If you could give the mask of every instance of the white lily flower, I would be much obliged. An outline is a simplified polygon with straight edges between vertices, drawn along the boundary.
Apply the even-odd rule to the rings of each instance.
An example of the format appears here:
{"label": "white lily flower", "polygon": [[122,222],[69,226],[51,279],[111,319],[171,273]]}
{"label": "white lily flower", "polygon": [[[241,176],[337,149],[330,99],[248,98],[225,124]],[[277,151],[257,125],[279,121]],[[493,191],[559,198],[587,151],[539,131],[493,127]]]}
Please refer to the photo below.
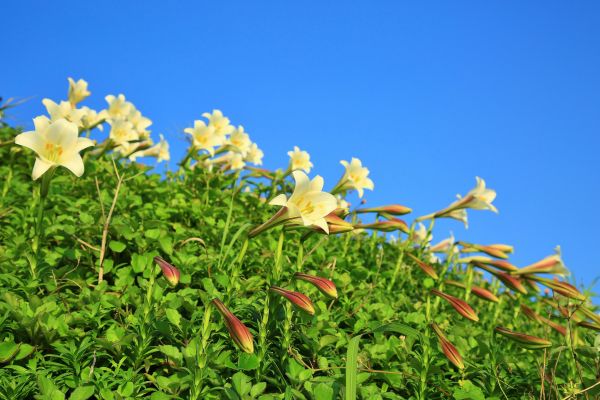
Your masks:
{"label": "white lily flower", "polygon": [[302,170],[308,174],[313,166],[314,165],[310,161],[310,156],[308,152],[300,150],[298,146],[294,146],[294,150],[287,153],[290,158],[290,168],[292,171],[297,170]]}
{"label": "white lily flower", "polygon": [[498,213],[497,209],[492,203],[496,196],[495,190],[490,189],[486,187],[485,181],[481,177],[476,177],[477,184],[475,188],[468,192],[466,196],[458,202],[464,202],[463,208],[469,208],[479,210],[486,210],[488,209],[496,213]]}
{"label": "white lily flower", "polygon": [[105,99],[109,105],[106,111],[107,111],[108,117],[113,118],[127,118],[131,112],[134,107],[132,103],[128,102],[123,94],[119,94],[118,96],[110,95],[106,96]]}
{"label": "white lily flower", "polygon": [[431,233],[427,234],[428,233],[426,228],[425,225],[419,222],[417,226],[417,229],[413,230],[411,234],[410,239],[412,242],[417,244],[428,243],[433,239],[433,237]]}
{"label": "white lily flower", "polygon": [[235,128],[230,123],[229,118],[225,117],[220,110],[215,109],[212,113],[204,113],[201,115],[209,120],[209,126],[213,127],[216,135],[221,136],[225,136],[231,134]]}
{"label": "white lily flower", "polygon": [[66,101],[62,101],[58,104],[50,99],[46,98],[42,100],[43,105],[46,107],[47,111],[50,116],[51,121],[56,121],[60,119],[64,119],[70,122],[77,124],[78,126],[81,124],[81,120],[85,113],[82,110],[74,108],[72,104]]}
{"label": "white lily flower", "polygon": [[140,138],[138,132],[134,128],[133,124],[129,120],[118,118],[116,119],[112,119],[107,122],[111,125],[111,130],[109,134],[109,138],[116,144],[120,146],[124,146],[129,142],[139,140]]}
{"label": "white lily flower", "polygon": [[244,161],[243,155],[239,153],[234,152],[230,152],[228,155],[228,159],[227,163],[228,167],[232,170],[241,170],[245,167],[246,163]]}
{"label": "white lily flower", "polygon": [[141,112],[132,105],[132,108],[127,116],[127,120],[131,122],[133,126],[133,129],[137,131],[140,137],[140,138],[144,139],[149,137],[151,132],[146,129],[153,123],[149,118],[142,116]]}
{"label": "white lily flower", "polygon": [[68,169],[79,178],[84,173],[84,164],[79,152],[95,144],[91,139],[80,137],[78,127],[75,123],[70,122],[65,119],[59,119],[55,121],[50,121],[46,116],[41,116],[34,119],[35,130],[22,133],[15,137],[15,143],[31,149],[37,153],[36,161],[32,173],[32,179],[36,180],[52,167],[60,165]]}
{"label": "white lily flower", "polygon": [[188,128],[184,129],[184,132],[190,134],[192,137],[192,143],[193,147],[199,150],[206,150],[212,155],[214,155],[214,147],[224,144],[224,137],[216,134],[215,126],[207,126],[204,121],[196,120],[193,128]]}
{"label": "white lily flower", "polygon": [[369,172],[367,168],[362,166],[361,160],[357,158],[352,158],[350,163],[344,160],[340,162],[346,169],[345,173],[342,179],[343,182],[342,187],[357,190],[359,197],[363,197],[364,189],[374,190],[374,184],[372,180],[368,178]]}
{"label": "white lily flower", "polygon": [[263,151],[259,148],[258,147],[256,143],[251,143],[251,144],[247,152],[245,157],[245,161],[256,165],[262,165],[262,160],[264,156],[264,155]]}
{"label": "white lily flower", "polygon": [[85,130],[89,130],[93,127],[97,127],[101,132],[103,129],[103,125],[99,123],[106,118],[105,111],[99,113],[92,109],[86,106],[84,106],[80,109],[83,113],[83,117],[82,115],[80,127]]}
{"label": "white lily flower", "polygon": [[91,93],[88,89],[88,84],[85,80],[81,79],[75,82],[70,76],[68,79],[69,83],[68,96],[69,101],[73,106],[84,100],[85,98],[89,97]]}
{"label": "white lily flower", "polygon": [[[169,145],[168,143],[162,134],[160,134],[160,141],[155,145],[144,150],[139,151],[132,154],[128,158],[134,162],[136,158],[141,157],[156,157],[158,162],[165,161],[169,161],[170,159]],[[143,146],[151,145],[151,143],[142,143],[142,147]]]}
{"label": "white lily flower", "polygon": [[281,194],[272,199],[268,204],[285,207],[286,211],[281,218],[300,222],[305,226],[315,225],[322,229],[325,233],[329,233],[329,229],[325,217],[337,208],[337,200],[332,194],[322,191],[325,182],[321,176],[317,176],[311,181],[305,173],[301,171],[294,171],[292,174],[295,181],[295,188],[289,200],[285,194]]}
{"label": "white lily flower", "polygon": [[248,134],[244,130],[243,126],[239,125],[237,129],[233,132],[229,138],[226,143],[232,147],[235,152],[239,153],[244,157],[248,152],[252,143]]}

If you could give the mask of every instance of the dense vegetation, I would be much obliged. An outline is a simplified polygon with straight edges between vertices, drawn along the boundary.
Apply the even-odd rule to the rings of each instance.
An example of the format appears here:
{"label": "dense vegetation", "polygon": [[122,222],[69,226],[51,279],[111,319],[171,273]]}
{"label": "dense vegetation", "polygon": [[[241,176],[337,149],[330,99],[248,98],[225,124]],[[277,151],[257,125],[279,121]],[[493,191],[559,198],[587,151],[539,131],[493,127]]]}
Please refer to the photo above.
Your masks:
{"label": "dense vegetation", "polygon": [[[448,241],[435,248],[427,240],[436,218],[452,216],[442,212],[424,219],[430,228],[422,233],[416,223],[406,225],[395,217],[411,210],[397,206],[363,213],[338,211],[328,220],[330,235],[313,225],[282,223],[254,236],[248,233],[270,219],[279,208],[266,203],[280,193],[291,194],[295,187],[284,171],[267,171],[255,169],[189,168],[197,154],[191,154],[177,171],[159,175],[143,164],[121,158],[116,151],[83,150],[85,173],[78,178],[65,168],[56,168],[40,215],[40,191],[45,177],[32,182],[33,152],[12,142],[20,131],[3,123],[0,134],[0,399],[125,399],[149,396],[153,399],[355,399],[527,399],[598,398],[600,394],[600,318],[582,291],[557,279],[544,280],[538,273],[564,274],[559,256],[552,256],[519,271],[506,260],[512,249],[506,245],[488,246]],[[331,279],[337,290],[337,300],[324,280],[309,282],[311,276]],[[296,294],[268,289],[275,286],[307,295],[311,302]],[[405,232],[399,239],[390,240],[389,231]],[[336,191],[342,195],[353,188],[341,186]],[[172,265],[157,265],[156,255]]]}

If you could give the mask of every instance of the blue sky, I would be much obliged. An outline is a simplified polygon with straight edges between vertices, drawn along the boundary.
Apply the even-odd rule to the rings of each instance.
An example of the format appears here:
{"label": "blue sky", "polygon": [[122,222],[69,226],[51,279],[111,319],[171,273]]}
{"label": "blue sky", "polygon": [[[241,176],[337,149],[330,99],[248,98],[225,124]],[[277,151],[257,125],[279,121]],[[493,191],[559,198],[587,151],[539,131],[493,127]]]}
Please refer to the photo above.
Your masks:
{"label": "blue sky", "polygon": [[512,261],[523,266],[552,253],[554,246],[561,244],[565,261],[579,282],[591,283],[600,273],[597,257],[600,191],[600,2],[590,1],[397,2],[160,2],[156,1],[50,2],[4,1],[0,7],[3,40],[0,67],[0,96],[33,99],[11,112],[13,123],[30,126],[32,117],[43,113],[41,98],[65,99],[68,76],[89,80],[93,95],[84,105],[104,107],[104,95],[123,93],[153,122],[153,136],[161,132],[170,140],[175,161],[183,156],[185,143],[182,131],[204,112],[218,107],[237,124],[242,124],[264,151],[266,167],[285,167],[288,152],[295,144],[310,152],[317,173],[332,187],[342,171],[339,161],[356,155],[370,168],[376,190],[365,195],[370,206],[394,202],[410,206],[420,215],[440,209],[473,186],[477,174],[499,193],[495,203],[501,213],[470,212],[470,229],[466,230],[455,220],[437,224],[434,241],[444,238],[451,229],[458,239],[483,243],[512,243],[517,249]]}

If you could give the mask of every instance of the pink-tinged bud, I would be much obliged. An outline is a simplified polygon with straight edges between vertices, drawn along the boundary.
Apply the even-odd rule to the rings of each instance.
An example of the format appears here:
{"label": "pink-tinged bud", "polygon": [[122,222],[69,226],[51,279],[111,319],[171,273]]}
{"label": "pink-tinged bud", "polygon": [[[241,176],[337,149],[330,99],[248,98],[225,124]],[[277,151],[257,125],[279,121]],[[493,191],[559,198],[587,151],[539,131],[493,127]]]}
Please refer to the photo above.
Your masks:
{"label": "pink-tinged bud", "polygon": [[432,278],[436,280],[438,279],[438,276],[433,267],[427,264],[419,259],[413,255],[409,253],[408,254],[408,255],[420,268],[423,272]]}
{"label": "pink-tinged bud", "polygon": [[569,271],[565,267],[559,254],[554,254],[528,266],[522,268],[513,273],[519,275],[540,273],[553,274],[562,276],[569,275]]}
{"label": "pink-tinged bud", "polygon": [[388,205],[386,206],[375,207],[369,208],[358,209],[354,212],[359,213],[373,213],[393,215],[398,216],[407,214],[412,212],[412,209],[401,205]]}
{"label": "pink-tinged bud", "polygon": [[594,330],[600,332],[600,324],[598,324],[586,321],[582,321],[578,323],[578,326],[588,329]]}
{"label": "pink-tinged bud", "polygon": [[509,258],[508,257],[508,253],[512,253],[513,247],[508,245],[500,244],[484,245],[474,244],[459,242],[463,247],[461,250],[462,253],[482,252],[493,257],[505,259]]}
{"label": "pink-tinged bud", "polygon": [[509,288],[518,292],[525,295],[528,293],[526,288],[520,280],[506,273],[502,272],[499,272],[494,275],[500,280],[503,284]]}
{"label": "pink-tinged bud", "polygon": [[346,221],[335,213],[335,211],[326,216],[325,219],[328,225],[330,234],[335,233],[343,233],[351,231],[355,228],[351,223]]}
{"label": "pink-tinged bud", "polygon": [[154,260],[160,267],[165,278],[171,286],[175,286],[179,283],[180,275],[180,271],[175,267],[157,255]]}
{"label": "pink-tinged bud", "polygon": [[506,328],[498,326],[495,329],[496,332],[514,341],[524,348],[531,349],[541,349],[553,346],[551,341],[533,336],[524,334],[512,331]]}
{"label": "pink-tinged bud", "polygon": [[376,230],[386,232],[390,232],[394,231],[399,230],[404,233],[409,233],[409,229],[405,221],[395,218],[390,218],[392,219],[380,221],[368,224],[361,224],[355,225],[355,228],[368,229]]}
{"label": "pink-tinged bud", "polygon": [[310,299],[305,295],[301,293],[287,290],[276,286],[271,286],[270,290],[284,297],[297,307],[310,315],[314,315],[315,311],[314,307]]}
{"label": "pink-tinged bud", "polygon": [[253,337],[248,328],[232,313],[225,306],[220,300],[215,298],[212,302],[223,317],[227,328],[234,343],[243,351],[247,353],[253,353],[254,349],[253,342]]}
{"label": "pink-tinged bud", "polygon": [[496,303],[499,302],[499,298],[487,289],[477,286],[472,286],[471,288],[471,292],[478,297],[485,300]]}
{"label": "pink-tinged bud", "polygon": [[447,301],[459,314],[468,319],[475,322],[480,321],[475,311],[464,301],[448,294],[442,292],[436,289],[432,289],[431,292]]}
{"label": "pink-tinged bud", "polygon": [[444,335],[442,331],[437,324],[433,323],[430,326],[435,332],[438,339],[443,352],[449,361],[461,370],[465,368],[462,357],[456,348]]}
{"label": "pink-tinged bud", "polygon": [[499,269],[509,272],[518,270],[518,268],[512,264],[507,261],[503,260],[496,260],[485,257],[477,256],[472,257],[468,257],[458,260],[458,262],[465,263],[471,263],[476,265],[479,264],[483,264],[488,266],[492,266]]}
{"label": "pink-tinged bud", "polygon": [[[499,302],[499,298],[487,289],[478,286],[472,285],[471,288],[471,293],[482,299],[492,302]],[[459,287],[464,289],[466,286],[465,284],[455,281],[450,280],[446,280],[445,283],[454,286]]]}
{"label": "pink-tinged bud", "polygon": [[586,297],[574,286],[566,282],[553,280],[539,277],[534,275],[529,277],[530,279],[534,280],[547,287],[551,289],[555,292],[572,299],[582,301],[586,300]]}
{"label": "pink-tinged bud", "polygon": [[312,284],[320,291],[327,296],[335,299],[339,298],[335,284],[331,280],[324,278],[316,276],[300,273],[296,273],[294,278],[308,282]]}
{"label": "pink-tinged bud", "polygon": [[519,278],[512,276],[507,273],[496,270],[490,267],[486,264],[478,261],[474,261],[473,264],[478,267],[496,276],[499,280],[503,282],[505,286],[511,289],[523,294],[527,294],[527,290]]}
{"label": "pink-tinged bud", "polygon": [[549,326],[554,329],[562,335],[566,337],[566,328],[558,324],[553,321],[538,314],[526,305],[523,304],[520,306],[522,311],[526,316],[532,320]]}

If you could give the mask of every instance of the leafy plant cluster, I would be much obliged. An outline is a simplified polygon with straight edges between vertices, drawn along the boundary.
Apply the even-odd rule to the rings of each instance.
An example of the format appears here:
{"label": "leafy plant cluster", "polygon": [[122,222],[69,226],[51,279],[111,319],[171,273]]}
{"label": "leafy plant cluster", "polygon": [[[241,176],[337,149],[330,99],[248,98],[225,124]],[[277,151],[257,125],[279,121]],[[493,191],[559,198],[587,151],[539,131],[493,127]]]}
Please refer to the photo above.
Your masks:
{"label": "leafy plant cluster", "polygon": [[[280,225],[250,239],[247,233],[271,218],[274,209],[264,202],[277,193],[292,193],[288,181],[200,168],[157,174],[141,163],[113,160],[112,154],[101,154],[85,165],[85,174],[78,179],[65,169],[57,169],[44,207],[44,240],[35,244],[39,192],[30,177],[34,157],[11,142],[20,131],[2,124],[0,136],[0,399],[9,399],[183,399],[528,399],[597,398],[600,394],[600,319],[586,297],[573,286],[557,284],[558,280],[538,281],[554,290],[543,293],[531,278],[507,272],[483,273],[476,262],[463,262],[454,243],[443,257],[434,259],[430,248],[414,239],[414,228],[396,242],[368,227],[387,232],[386,226],[360,224],[359,213],[345,219],[361,229],[330,235]],[[253,351],[240,351],[213,303],[217,298],[247,327],[253,338]],[[271,290],[273,286],[303,293],[312,301],[313,313],[305,312]],[[299,272],[332,280],[337,290],[337,299],[328,298],[310,283],[294,277]],[[160,256],[179,272],[175,286],[170,285],[153,258]],[[482,250],[463,243],[464,253]]]}

